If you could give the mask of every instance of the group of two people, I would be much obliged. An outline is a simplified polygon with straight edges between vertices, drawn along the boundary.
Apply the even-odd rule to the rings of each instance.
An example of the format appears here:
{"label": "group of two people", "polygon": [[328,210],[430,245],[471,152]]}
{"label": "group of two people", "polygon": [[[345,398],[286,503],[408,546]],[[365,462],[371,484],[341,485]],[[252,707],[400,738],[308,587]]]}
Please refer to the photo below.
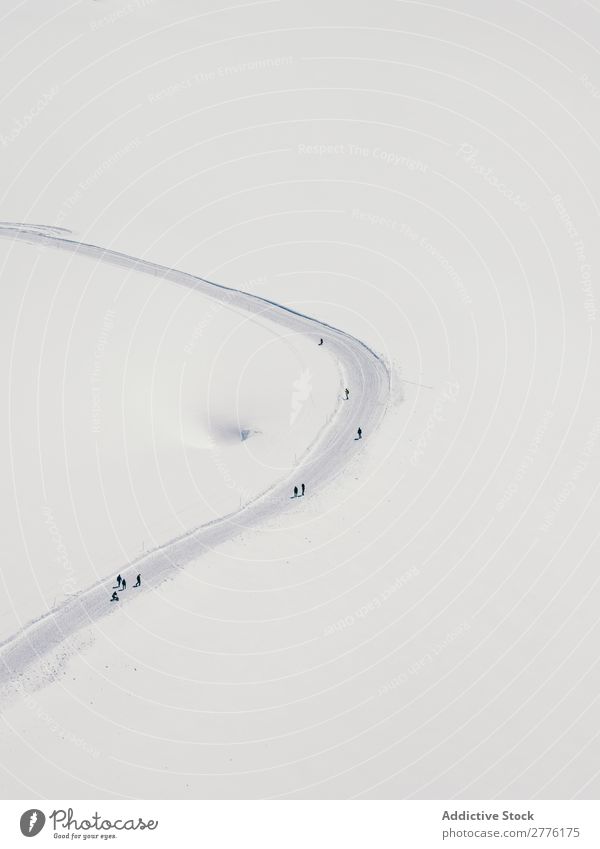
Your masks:
{"label": "group of two people", "polygon": [[[117,583],[115,587],[113,587],[113,593],[110,601],[119,601],[119,598],[117,592],[125,590],[127,585],[126,580],[119,574],[117,577]],[[136,580],[134,587],[141,587],[141,574],[138,574]]]}

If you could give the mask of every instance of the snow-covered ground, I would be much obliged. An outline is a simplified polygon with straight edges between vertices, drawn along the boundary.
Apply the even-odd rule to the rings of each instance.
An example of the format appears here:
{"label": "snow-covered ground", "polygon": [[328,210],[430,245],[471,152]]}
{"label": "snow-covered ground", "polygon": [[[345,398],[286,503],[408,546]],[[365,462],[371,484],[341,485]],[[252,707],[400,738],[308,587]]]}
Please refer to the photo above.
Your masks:
{"label": "snow-covered ground", "polygon": [[[77,255],[50,254],[48,248],[4,241],[3,277],[13,285],[5,294],[1,336],[6,346],[3,396],[8,400],[3,463],[14,483],[3,491],[2,514],[7,517],[6,552],[11,568],[3,601],[1,639],[18,631],[28,620],[58,609],[68,597],[79,607],[82,592],[98,579],[115,574],[130,561],[176,537],[239,510],[282,478],[286,479],[340,405],[342,373],[338,362],[333,360],[331,343],[319,350],[316,333],[296,334],[268,322],[269,304],[255,300],[254,312],[242,311],[243,298],[232,291],[205,286],[212,298],[189,286],[203,283],[182,276],[179,288],[153,275],[130,268],[126,258],[107,254],[80,247]],[[33,240],[39,236],[0,227],[0,236]],[[41,235],[42,244],[72,249],[74,243]],[[22,667],[22,656],[15,667],[0,674],[5,679]],[[101,605],[111,582],[98,586]],[[32,376],[28,381],[14,380],[17,373]]]}
{"label": "snow-covered ground", "polygon": [[[21,365],[11,348],[7,396],[10,400],[6,465],[14,468],[17,513],[11,562],[21,577],[5,618],[8,625],[12,610],[30,611],[41,604],[42,615],[3,643],[1,680],[11,692],[15,677],[33,683],[30,667],[72,634],[109,613],[114,574],[118,571],[132,588],[138,574],[145,576],[136,596],[157,585],[215,545],[282,512],[287,502],[304,496],[305,481],[311,491],[334,479],[345,466],[352,443],[374,433],[389,401],[390,375],[384,363],[363,344],[327,325],[256,296],[225,288],[183,273],[53,235],[6,227],[0,234],[101,259],[101,263],[146,273],[146,285],[156,278],[179,284],[204,318],[194,325],[194,308],[186,310],[187,335],[179,325],[173,336],[173,348],[157,346],[173,323],[182,303],[170,304],[158,295],[154,308],[156,325],[144,326],[137,314],[121,321],[123,343],[105,374],[102,366],[121,300],[134,305],[143,299],[120,273],[113,291],[100,273],[87,320],[79,305],[83,269],[78,262],[66,275],[78,307],[60,309],[55,342],[49,341],[49,310],[41,310],[44,326],[27,330],[45,343],[39,352],[32,343],[26,346],[27,365]],[[36,504],[42,502],[42,517],[56,548],[54,568],[47,568],[44,543],[32,556],[26,539],[36,537],[36,527],[24,528],[21,509],[34,521]],[[37,369],[52,373],[33,382],[31,395],[13,406],[11,373]],[[194,302],[202,291],[229,315],[229,323],[217,322],[208,340],[200,331],[209,320],[210,302]],[[98,321],[96,289],[114,305],[104,313],[102,332],[89,361],[91,329]],[[31,463],[31,443],[65,444],[65,456],[46,469],[43,444]],[[58,393],[54,378],[62,369],[45,357],[45,344],[51,345],[68,377]],[[152,552],[135,557],[135,532],[150,533]],[[61,351],[62,340],[70,341],[76,323],[84,351]],[[284,333],[263,338],[268,322],[283,325]],[[15,440],[16,422],[32,421],[33,434],[27,429]],[[86,556],[91,568],[76,576],[72,560],[81,564]],[[91,400],[77,377],[91,375]],[[113,570],[109,569],[106,539],[112,541]],[[193,362],[182,361],[181,341],[188,338],[184,351]],[[19,327],[19,309],[6,325]],[[103,398],[102,384],[110,385],[113,397]],[[105,428],[103,408],[113,413]],[[7,516],[14,506],[8,497],[4,506]],[[85,497],[90,488],[98,492],[96,500]],[[194,505],[193,496],[204,502],[204,511]],[[352,404],[346,396],[346,385],[352,385]],[[187,496],[187,507],[177,510],[181,498]],[[140,327],[138,344],[130,333]],[[58,520],[48,501],[57,503]],[[33,304],[41,301],[34,285]],[[165,478],[175,494],[169,498]],[[55,412],[57,395],[62,416]],[[129,487],[133,497],[122,498]]]}
{"label": "snow-covered ground", "polygon": [[[596,798],[600,789],[597,530],[600,418],[597,332],[600,102],[599,13],[590,3],[415,3],[262,2],[228,6],[180,0],[31,1],[2,9],[3,88],[0,115],[0,293],[3,469],[2,672],[0,795],[10,797],[330,797]],[[149,577],[112,607],[106,591],[116,570]],[[205,278],[264,300],[226,294],[195,278]],[[306,498],[290,501],[291,485],[305,481]],[[186,532],[221,516],[229,517],[186,537]],[[12,221],[65,229],[16,228]]]}

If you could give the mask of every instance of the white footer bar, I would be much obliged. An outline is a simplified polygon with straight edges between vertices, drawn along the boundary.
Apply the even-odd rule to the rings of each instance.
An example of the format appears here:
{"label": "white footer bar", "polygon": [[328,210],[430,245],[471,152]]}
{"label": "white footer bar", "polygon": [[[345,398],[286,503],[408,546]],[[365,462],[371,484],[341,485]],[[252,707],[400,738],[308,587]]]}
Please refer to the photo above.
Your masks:
{"label": "white footer bar", "polygon": [[[351,849],[433,849],[440,847],[495,847],[499,849],[518,849],[537,846],[552,849],[598,849],[600,845],[600,803],[592,801],[340,801],[164,801],[48,800],[0,801],[0,847],[7,849],[14,847],[70,844],[163,847],[170,849],[197,847],[248,849],[317,849],[324,847]],[[32,845],[25,842],[28,838],[36,839]]]}

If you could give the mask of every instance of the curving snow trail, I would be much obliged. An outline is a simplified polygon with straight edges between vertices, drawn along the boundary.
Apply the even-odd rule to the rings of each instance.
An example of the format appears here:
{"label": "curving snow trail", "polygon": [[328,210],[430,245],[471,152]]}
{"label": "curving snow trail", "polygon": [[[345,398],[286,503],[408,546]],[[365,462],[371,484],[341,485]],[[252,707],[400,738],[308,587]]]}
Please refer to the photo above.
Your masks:
{"label": "curving snow trail", "polygon": [[[299,461],[292,476],[278,481],[269,489],[237,511],[198,527],[124,566],[121,573],[132,587],[137,571],[143,571],[143,591],[151,589],[208,550],[230,539],[246,529],[258,527],[275,514],[290,508],[290,492],[294,481],[305,480],[314,492],[341,474],[348,460],[361,445],[353,440],[358,427],[362,427],[366,440],[373,433],[384,415],[389,396],[390,379],[386,365],[372,350],[353,336],[310,317],[261,297],[216,284],[194,275],[93,245],[75,241],[58,234],[56,229],[40,225],[0,224],[0,236],[48,245],[157,277],[199,291],[224,304],[253,313],[299,333],[325,338],[327,352],[337,358],[346,385],[352,388],[351,403],[340,402],[332,418]],[[16,682],[28,667],[59,647],[63,641],[126,604],[132,598],[122,596],[118,606],[109,604],[108,580],[112,586],[112,575],[99,581],[31,623],[0,645],[0,686]]]}

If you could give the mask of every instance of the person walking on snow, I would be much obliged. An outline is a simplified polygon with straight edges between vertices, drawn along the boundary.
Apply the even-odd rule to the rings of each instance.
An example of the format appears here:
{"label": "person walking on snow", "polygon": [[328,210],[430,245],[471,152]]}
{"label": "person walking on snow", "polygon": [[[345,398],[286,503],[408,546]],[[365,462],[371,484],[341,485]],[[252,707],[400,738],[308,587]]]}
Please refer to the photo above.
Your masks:
{"label": "person walking on snow", "polygon": [[112,596],[110,600],[111,602],[118,601],[119,601],[119,598],[116,591],[113,591],[113,592]]}
{"label": "person walking on snow", "polygon": [[347,401],[349,398],[349,390],[347,387],[345,390],[345,395]]}
{"label": "person walking on snow", "polygon": [[120,588],[122,580],[120,573],[117,577],[117,587],[115,588]]}
{"label": "person walking on snow", "polygon": [[318,344],[319,346],[323,345],[323,338],[320,338],[320,342]]}
{"label": "person walking on snow", "polygon": [[126,580],[124,579],[122,579],[122,586],[121,588],[123,592],[126,588]]}
{"label": "person walking on snow", "polygon": [[362,439],[362,431],[361,427],[359,427],[357,433],[358,434],[357,439]]}
{"label": "person walking on snow", "polygon": [[139,573],[137,576],[136,582],[133,587],[137,587],[141,586],[141,576]]}
{"label": "person walking on snow", "polygon": [[301,496],[304,496],[305,494],[305,486],[304,482],[301,486]]}
{"label": "person walking on snow", "polygon": [[294,486],[294,498],[298,497],[298,487],[296,486]]}

